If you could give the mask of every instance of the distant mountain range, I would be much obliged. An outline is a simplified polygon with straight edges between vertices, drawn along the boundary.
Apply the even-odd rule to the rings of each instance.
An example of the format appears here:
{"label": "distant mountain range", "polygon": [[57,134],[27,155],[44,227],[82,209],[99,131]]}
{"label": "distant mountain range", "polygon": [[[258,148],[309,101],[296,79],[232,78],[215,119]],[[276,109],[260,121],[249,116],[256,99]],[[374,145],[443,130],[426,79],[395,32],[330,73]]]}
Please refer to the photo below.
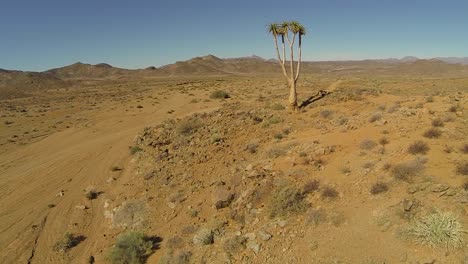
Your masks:
{"label": "distant mountain range", "polygon": [[[52,88],[68,87],[76,80],[162,77],[205,76],[236,75],[247,75],[251,74],[260,75],[282,74],[276,59],[265,59],[255,55],[247,57],[222,59],[212,55],[208,55],[159,67],[150,67],[132,70],[119,68],[103,63],[93,65],[78,62],[70,65],[41,72],[28,72],[0,69],[0,98],[13,98],[23,95],[28,92]],[[324,74],[357,75],[361,74],[416,75],[425,75],[440,76],[441,74],[453,76],[468,76],[468,57],[462,58],[447,58],[419,59],[415,57],[405,57],[400,59],[382,59],[351,61],[332,61],[302,62],[301,72],[308,74]]]}
{"label": "distant mountain range", "polygon": [[[196,57],[186,61],[181,61],[160,67],[150,67],[143,69],[138,69],[134,70],[118,68],[105,63],[93,65],[78,62],[67,66],[53,69],[38,73],[29,72],[30,76],[41,75],[51,78],[57,78],[62,80],[71,79],[94,79],[120,77],[128,76],[145,77],[180,76],[207,75],[244,74],[254,73],[263,74],[280,72],[276,59],[265,59],[255,55],[247,57],[222,59],[212,55],[206,55],[208,56]],[[357,69],[378,69],[383,68],[396,67],[395,64],[402,64],[422,62],[427,62],[453,64],[468,65],[468,57],[459,58],[455,57],[441,57],[430,59],[420,59],[416,57],[409,56],[399,59],[395,58],[346,61],[311,61],[303,62],[302,70],[307,73],[308,72],[339,71]],[[12,71],[0,69],[0,78],[6,78],[6,75],[18,75],[22,71]],[[405,67],[401,65],[397,67]]]}

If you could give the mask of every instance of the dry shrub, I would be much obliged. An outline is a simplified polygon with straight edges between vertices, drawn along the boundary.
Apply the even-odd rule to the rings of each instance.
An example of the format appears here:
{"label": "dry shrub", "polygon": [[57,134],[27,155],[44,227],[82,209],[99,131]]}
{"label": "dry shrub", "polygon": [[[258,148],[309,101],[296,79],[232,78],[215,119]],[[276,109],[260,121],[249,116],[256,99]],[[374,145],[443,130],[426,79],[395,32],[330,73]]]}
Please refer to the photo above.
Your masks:
{"label": "dry shrub", "polygon": [[371,188],[370,192],[374,195],[382,193],[389,191],[387,190],[389,189],[387,184],[382,182],[377,182],[379,183],[375,183]]}
{"label": "dry shrub", "polygon": [[418,154],[426,154],[429,150],[430,149],[427,143],[423,142],[424,141],[419,140],[410,145],[408,149],[408,153],[415,155]]}
{"label": "dry shrub", "polygon": [[424,169],[424,163],[419,159],[417,159],[412,161],[398,164],[393,167],[391,171],[392,174],[396,179],[405,181],[410,182],[412,181],[413,177],[421,174]]}
{"label": "dry shrub", "polygon": [[467,176],[468,174],[468,161],[463,161],[458,164],[456,168],[456,172],[461,175]]}
{"label": "dry shrub", "polygon": [[322,198],[327,199],[333,199],[337,198],[339,194],[337,190],[334,187],[330,186],[326,186],[328,187],[324,188],[321,194]]}
{"label": "dry shrub", "polygon": [[466,144],[464,144],[460,147],[460,151],[465,154],[468,154],[468,144],[464,143]]}
{"label": "dry shrub", "polygon": [[318,180],[311,180],[304,185],[303,190],[304,193],[307,194],[314,192],[318,190],[320,186],[320,181]]}
{"label": "dry shrub", "polygon": [[443,127],[444,125],[444,121],[442,119],[438,118],[434,119],[432,122],[432,126],[435,127]]}
{"label": "dry shrub", "polygon": [[85,237],[80,235],[76,236],[71,233],[67,232],[63,237],[63,238],[55,243],[53,247],[54,251],[58,252],[59,253],[65,253],[65,252],[79,244],[79,243],[85,239]]}
{"label": "dry shrub", "polygon": [[293,186],[284,186],[284,187],[276,189],[272,194],[269,206],[270,218],[278,217],[282,217],[287,216],[291,214],[300,212],[306,210],[307,204],[304,199],[305,197],[301,190]]}
{"label": "dry shrub", "polygon": [[382,117],[383,116],[379,113],[372,115],[369,120],[370,123],[373,123],[381,119]]}
{"label": "dry shrub", "polygon": [[177,132],[180,134],[185,135],[190,135],[196,132],[202,125],[201,121],[198,119],[188,119],[180,122],[177,128]]}
{"label": "dry shrub", "polygon": [[221,90],[217,90],[215,91],[210,94],[210,98],[215,99],[225,99],[230,98],[230,95],[225,91]]}
{"label": "dry shrub", "polygon": [[429,138],[438,138],[440,137],[442,133],[441,130],[440,130],[436,128],[431,128],[427,130],[423,135],[424,137]]}
{"label": "dry shrub", "polygon": [[369,150],[373,149],[373,148],[378,145],[377,144],[376,142],[370,139],[364,139],[360,144],[360,148],[362,149]]}

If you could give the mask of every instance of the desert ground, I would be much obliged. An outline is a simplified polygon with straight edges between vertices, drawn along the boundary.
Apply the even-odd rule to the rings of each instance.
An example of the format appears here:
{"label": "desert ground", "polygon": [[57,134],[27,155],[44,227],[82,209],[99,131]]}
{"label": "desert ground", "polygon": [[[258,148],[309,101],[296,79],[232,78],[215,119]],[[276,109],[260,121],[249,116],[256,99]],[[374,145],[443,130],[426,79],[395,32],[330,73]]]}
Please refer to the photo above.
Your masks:
{"label": "desert ground", "polygon": [[[141,259],[149,263],[468,263],[468,67],[422,61],[386,68],[345,63],[307,69],[298,82],[299,102],[306,102],[299,113],[291,113],[285,108],[288,94],[287,84],[278,72],[226,74],[222,72],[208,73],[180,67],[171,74],[152,76],[143,72],[133,76],[106,77],[104,73],[90,77],[60,76],[66,83],[51,82],[17,94],[6,88],[0,103],[0,263],[116,263],[111,256],[120,235],[134,231],[143,233],[152,246]],[[430,217],[451,219],[449,228],[453,233],[434,238],[434,230],[426,230]],[[72,243],[60,246],[68,233]],[[316,96],[320,90],[328,92],[323,96]]]}

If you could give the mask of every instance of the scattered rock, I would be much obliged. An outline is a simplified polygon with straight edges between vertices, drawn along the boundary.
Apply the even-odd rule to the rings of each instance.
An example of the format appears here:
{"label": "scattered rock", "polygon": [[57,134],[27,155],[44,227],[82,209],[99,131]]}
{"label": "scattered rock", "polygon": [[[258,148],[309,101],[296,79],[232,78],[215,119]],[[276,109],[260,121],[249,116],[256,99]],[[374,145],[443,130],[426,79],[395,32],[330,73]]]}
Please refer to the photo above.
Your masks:
{"label": "scattered rock", "polygon": [[226,187],[220,186],[216,188],[212,195],[212,200],[216,208],[217,209],[221,209],[229,206],[233,200],[234,198],[234,194],[231,190],[230,192]]}
{"label": "scattered rock", "polygon": [[253,241],[248,241],[250,242],[247,242],[246,246],[247,248],[252,250],[255,254],[258,254],[260,251],[260,246],[257,242]]}
{"label": "scattered rock", "polygon": [[413,201],[405,199],[403,202],[403,206],[404,210],[408,212],[409,211],[411,210],[414,204]]}
{"label": "scattered rock", "polygon": [[443,184],[435,184],[431,189],[432,192],[442,192],[447,190],[451,187],[450,186]]}
{"label": "scattered rock", "polygon": [[258,233],[259,238],[263,240],[263,241],[267,241],[271,239],[272,235],[269,233],[265,231],[261,230]]}

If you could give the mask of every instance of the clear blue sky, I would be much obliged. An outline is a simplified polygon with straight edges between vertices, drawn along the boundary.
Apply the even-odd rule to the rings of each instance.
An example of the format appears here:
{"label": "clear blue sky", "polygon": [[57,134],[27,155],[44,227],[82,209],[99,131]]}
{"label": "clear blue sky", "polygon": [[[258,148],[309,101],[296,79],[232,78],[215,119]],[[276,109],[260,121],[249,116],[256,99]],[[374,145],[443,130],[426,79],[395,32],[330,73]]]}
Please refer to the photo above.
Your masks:
{"label": "clear blue sky", "polygon": [[0,68],[40,71],[77,62],[96,63],[105,62],[118,67],[135,68],[158,66],[211,53],[222,58],[246,56],[254,54],[271,59],[274,55],[272,39],[266,32],[265,26],[270,22],[292,19],[302,22],[309,30],[304,42],[303,52],[305,60],[330,60],[399,57],[410,55],[425,58],[440,56],[468,56],[468,0],[306,0],[302,1],[252,0],[153,0],[147,1],[112,0],[2,0],[0,7]]}

